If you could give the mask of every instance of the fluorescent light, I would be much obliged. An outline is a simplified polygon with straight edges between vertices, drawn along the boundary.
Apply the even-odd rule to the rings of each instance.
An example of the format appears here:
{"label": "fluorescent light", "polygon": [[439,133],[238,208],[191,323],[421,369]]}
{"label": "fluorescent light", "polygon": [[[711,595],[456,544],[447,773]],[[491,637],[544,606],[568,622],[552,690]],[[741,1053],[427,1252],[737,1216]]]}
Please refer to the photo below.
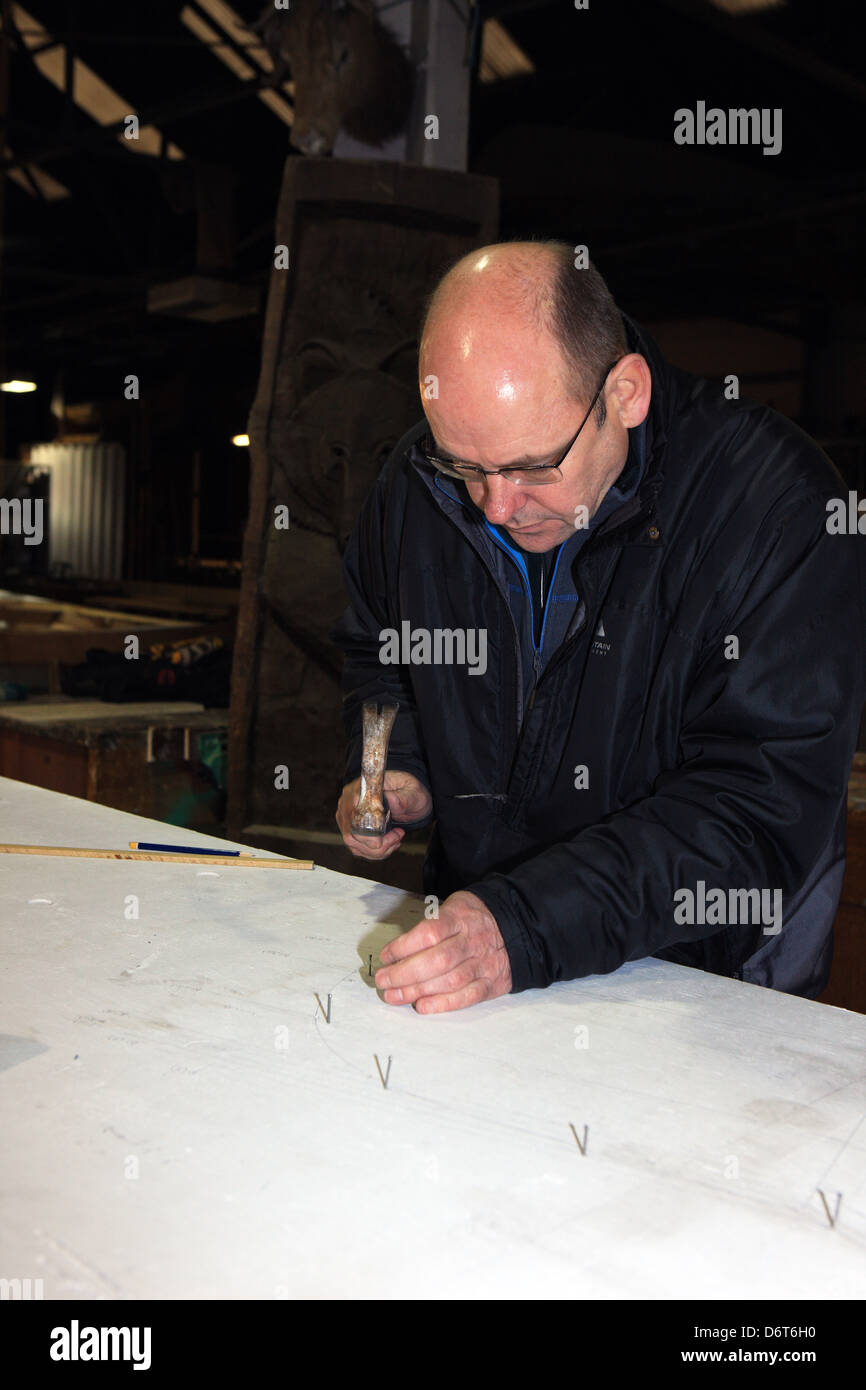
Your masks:
{"label": "fluorescent light", "polygon": [[23,394],[32,392],[37,389],[37,383],[30,381],[13,379],[0,384],[0,391],[7,393]]}
{"label": "fluorescent light", "polygon": [[712,4],[730,14],[754,13],[780,7],[785,4],[787,0],[711,0]]}
{"label": "fluorescent light", "polygon": [[232,443],[238,447],[248,447],[250,443],[250,439],[248,434],[237,434],[232,437]]}

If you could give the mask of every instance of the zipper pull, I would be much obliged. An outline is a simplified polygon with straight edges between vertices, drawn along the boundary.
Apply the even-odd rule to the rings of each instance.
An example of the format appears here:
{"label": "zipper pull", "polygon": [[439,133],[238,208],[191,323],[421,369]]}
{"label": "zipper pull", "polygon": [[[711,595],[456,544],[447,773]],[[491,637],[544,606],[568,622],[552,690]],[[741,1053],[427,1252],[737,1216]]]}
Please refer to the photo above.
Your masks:
{"label": "zipper pull", "polygon": [[533,662],[534,677],[532,687],[526,708],[528,713],[533,709],[535,701],[536,691],[539,677],[540,651],[535,651]]}

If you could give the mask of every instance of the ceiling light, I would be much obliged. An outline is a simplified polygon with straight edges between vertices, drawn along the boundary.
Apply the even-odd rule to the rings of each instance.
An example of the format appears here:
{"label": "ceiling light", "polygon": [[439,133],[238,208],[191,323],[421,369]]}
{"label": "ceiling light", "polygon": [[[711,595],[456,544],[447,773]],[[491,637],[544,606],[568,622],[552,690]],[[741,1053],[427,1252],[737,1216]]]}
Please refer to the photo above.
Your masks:
{"label": "ceiling light", "polygon": [[780,7],[785,4],[787,0],[711,0],[711,3],[729,14],[737,14],[754,13]]}

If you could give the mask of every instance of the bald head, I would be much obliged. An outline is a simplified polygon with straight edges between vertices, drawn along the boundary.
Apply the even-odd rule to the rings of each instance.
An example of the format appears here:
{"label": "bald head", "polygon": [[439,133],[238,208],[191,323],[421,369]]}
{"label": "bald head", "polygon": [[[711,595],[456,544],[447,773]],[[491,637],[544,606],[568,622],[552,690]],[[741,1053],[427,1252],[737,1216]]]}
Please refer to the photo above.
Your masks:
{"label": "bald head", "polygon": [[445,274],[430,299],[422,333],[422,344],[430,334],[447,326],[450,317],[480,311],[492,316],[515,317],[536,330],[549,330],[554,306],[554,283],[559,264],[557,256],[546,243],[513,242],[488,245],[464,256]]}
{"label": "bald head", "polygon": [[[623,320],[601,275],[585,256],[585,247],[575,248],[559,240],[503,242],[485,246],[462,257],[443,277],[430,298],[422,330],[420,360],[423,376],[434,370],[429,365],[434,352],[444,364],[449,357],[467,369],[479,351],[484,332],[487,342],[531,347],[542,342],[551,349],[545,369],[555,371],[561,386],[576,404],[589,402],[604,371],[628,351]],[[604,422],[604,402],[598,409],[599,424]],[[495,369],[495,354],[489,358],[491,369]]]}

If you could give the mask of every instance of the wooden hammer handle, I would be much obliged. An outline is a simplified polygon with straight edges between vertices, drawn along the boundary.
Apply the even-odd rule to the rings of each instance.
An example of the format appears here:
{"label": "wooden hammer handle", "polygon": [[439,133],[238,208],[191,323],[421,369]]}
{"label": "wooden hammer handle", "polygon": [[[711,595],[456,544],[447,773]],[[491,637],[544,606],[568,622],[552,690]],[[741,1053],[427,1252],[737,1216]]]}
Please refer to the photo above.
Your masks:
{"label": "wooden hammer handle", "polygon": [[384,702],[380,711],[376,701],[367,701],[363,707],[363,742],[360,796],[351,818],[352,834],[363,837],[378,837],[385,834],[390,823],[390,814],[384,801],[384,781],[389,740],[399,707],[393,700]]}

